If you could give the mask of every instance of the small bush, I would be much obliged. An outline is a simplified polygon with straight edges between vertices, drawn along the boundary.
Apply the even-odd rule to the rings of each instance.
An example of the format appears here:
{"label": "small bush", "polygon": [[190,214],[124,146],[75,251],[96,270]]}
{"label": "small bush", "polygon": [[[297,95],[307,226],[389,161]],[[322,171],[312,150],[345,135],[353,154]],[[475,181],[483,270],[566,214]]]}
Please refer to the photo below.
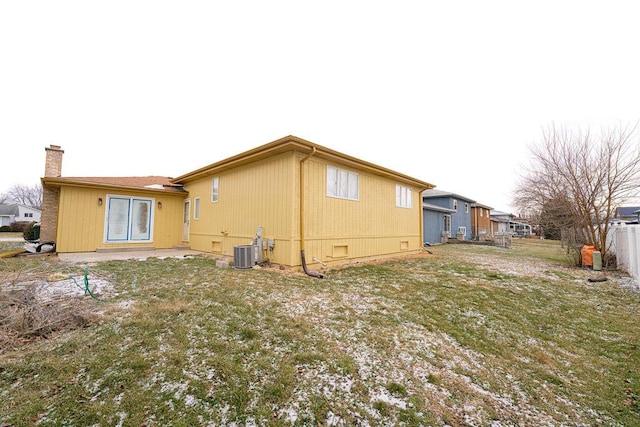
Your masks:
{"label": "small bush", "polygon": [[4,225],[6,226],[1,226],[0,228],[0,232],[10,232],[12,231],[10,226],[8,225]]}
{"label": "small bush", "polygon": [[36,233],[34,227],[37,223],[35,222],[31,222],[25,227],[23,231],[23,235],[24,239],[28,241],[37,240]]}
{"label": "small bush", "polygon": [[17,221],[10,224],[11,230],[13,232],[24,232],[25,228],[31,224],[32,224],[32,222],[24,221]]}

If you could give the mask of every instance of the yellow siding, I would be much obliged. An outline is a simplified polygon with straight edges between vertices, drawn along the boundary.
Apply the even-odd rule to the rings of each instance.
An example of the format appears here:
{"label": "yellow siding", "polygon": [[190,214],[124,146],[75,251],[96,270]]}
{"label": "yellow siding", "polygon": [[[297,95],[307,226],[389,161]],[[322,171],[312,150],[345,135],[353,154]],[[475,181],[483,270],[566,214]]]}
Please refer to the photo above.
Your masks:
{"label": "yellow siding", "polygon": [[[191,199],[192,206],[189,243],[192,249],[232,257],[234,246],[249,244],[255,236],[258,227],[263,227],[263,239],[275,239],[275,250],[264,255],[273,262],[290,265],[291,242],[294,238],[292,225],[293,215],[292,205],[296,202],[293,197],[295,173],[293,167],[292,153],[285,153],[265,160],[192,181],[185,185]],[[211,202],[212,180],[215,175],[219,178],[219,201]],[[198,220],[193,218],[194,200],[200,196],[200,215]]]}
{"label": "yellow siding", "polygon": [[[183,196],[174,196],[141,192],[115,192],[97,188],[90,188],[65,186],[61,187],[58,218],[58,231],[55,249],[59,252],[76,252],[95,251],[100,248],[141,247],[169,248],[181,244],[181,232]],[[152,213],[154,220],[153,241],[137,243],[104,243],[105,212],[107,199],[107,194],[150,198],[154,198],[155,202]],[[158,202],[162,202],[162,209],[157,208]],[[100,197],[103,201],[102,205],[97,204]]]}
{"label": "yellow siding", "polygon": [[[312,158],[305,163],[306,194],[305,199],[305,250],[307,261],[311,264],[315,258],[326,263],[342,263],[361,258],[366,258],[414,252],[421,248],[420,228],[421,202],[418,188],[412,188],[412,209],[396,207],[396,181],[347,167]],[[328,164],[343,169],[358,173],[359,197],[357,201],[330,197],[326,196],[326,170]]]}
{"label": "yellow siding", "polygon": [[[299,184],[300,159],[306,154],[289,152],[272,158],[212,175],[187,183],[184,188],[190,193],[192,207],[189,245],[194,249],[232,258],[234,246],[250,244],[259,226],[263,228],[263,240],[275,239],[275,250],[264,254],[274,263],[296,266],[300,265]],[[359,173],[359,201],[354,201],[328,197],[326,193],[326,161],[312,157],[304,163],[305,171],[305,248],[308,265],[316,263],[315,259],[329,264],[349,262],[356,259],[411,253],[421,249],[421,207],[419,189],[413,187],[413,209],[395,207],[396,181],[376,175],[344,167],[337,163],[331,165]],[[212,180],[215,175],[219,178],[219,202],[211,202]],[[200,197],[200,219],[193,219],[194,199]]]}

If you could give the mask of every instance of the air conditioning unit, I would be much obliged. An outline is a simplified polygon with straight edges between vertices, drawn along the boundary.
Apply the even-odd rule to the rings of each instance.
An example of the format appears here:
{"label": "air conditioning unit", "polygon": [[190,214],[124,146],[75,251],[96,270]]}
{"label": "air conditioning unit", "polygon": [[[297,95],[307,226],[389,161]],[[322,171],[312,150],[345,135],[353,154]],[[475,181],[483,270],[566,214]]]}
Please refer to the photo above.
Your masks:
{"label": "air conditioning unit", "polygon": [[241,269],[248,269],[252,268],[255,264],[256,245],[243,245],[239,246],[234,246],[234,268]]}
{"label": "air conditioning unit", "polygon": [[466,235],[466,226],[459,226],[458,229],[457,234],[461,234]]}

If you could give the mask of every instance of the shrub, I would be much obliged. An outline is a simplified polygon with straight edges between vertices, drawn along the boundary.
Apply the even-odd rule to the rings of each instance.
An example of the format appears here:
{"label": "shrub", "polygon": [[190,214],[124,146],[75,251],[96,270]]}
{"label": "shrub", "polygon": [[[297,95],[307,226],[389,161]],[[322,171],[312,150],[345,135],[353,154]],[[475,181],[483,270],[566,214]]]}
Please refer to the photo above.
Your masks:
{"label": "shrub", "polygon": [[24,221],[17,221],[10,224],[11,230],[13,232],[24,232],[25,228],[32,222]]}
{"label": "shrub", "polygon": [[4,225],[6,226],[1,226],[0,228],[0,232],[10,232],[12,231],[10,226],[8,225]]}
{"label": "shrub", "polygon": [[36,232],[34,228],[34,226],[38,223],[34,222],[31,222],[24,228],[23,233],[24,239],[28,241],[37,240],[39,236],[38,232],[38,236],[36,236]]}

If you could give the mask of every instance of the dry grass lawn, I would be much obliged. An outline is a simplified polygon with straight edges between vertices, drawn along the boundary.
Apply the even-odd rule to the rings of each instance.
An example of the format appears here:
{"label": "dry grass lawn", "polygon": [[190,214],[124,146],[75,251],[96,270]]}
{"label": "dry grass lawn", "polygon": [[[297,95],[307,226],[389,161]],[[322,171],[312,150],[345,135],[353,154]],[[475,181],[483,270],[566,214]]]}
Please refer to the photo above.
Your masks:
{"label": "dry grass lawn", "polygon": [[[89,283],[108,283],[95,291],[103,302],[80,293],[54,292],[55,298],[72,299],[87,317],[87,322],[29,337],[5,329],[0,357],[0,425],[107,425],[111,426],[218,425],[301,425],[371,426],[384,425],[495,425],[640,425],[640,296],[632,279],[610,271],[606,282],[590,283],[593,272],[571,267],[556,242],[518,240],[512,249],[466,245],[445,245],[429,248],[434,253],[331,271],[322,280],[272,269],[252,270],[220,269],[208,258],[105,262],[89,266]],[[54,256],[0,259],[0,293],[28,285],[62,289],[63,279],[79,281],[86,266],[62,264]]]}

